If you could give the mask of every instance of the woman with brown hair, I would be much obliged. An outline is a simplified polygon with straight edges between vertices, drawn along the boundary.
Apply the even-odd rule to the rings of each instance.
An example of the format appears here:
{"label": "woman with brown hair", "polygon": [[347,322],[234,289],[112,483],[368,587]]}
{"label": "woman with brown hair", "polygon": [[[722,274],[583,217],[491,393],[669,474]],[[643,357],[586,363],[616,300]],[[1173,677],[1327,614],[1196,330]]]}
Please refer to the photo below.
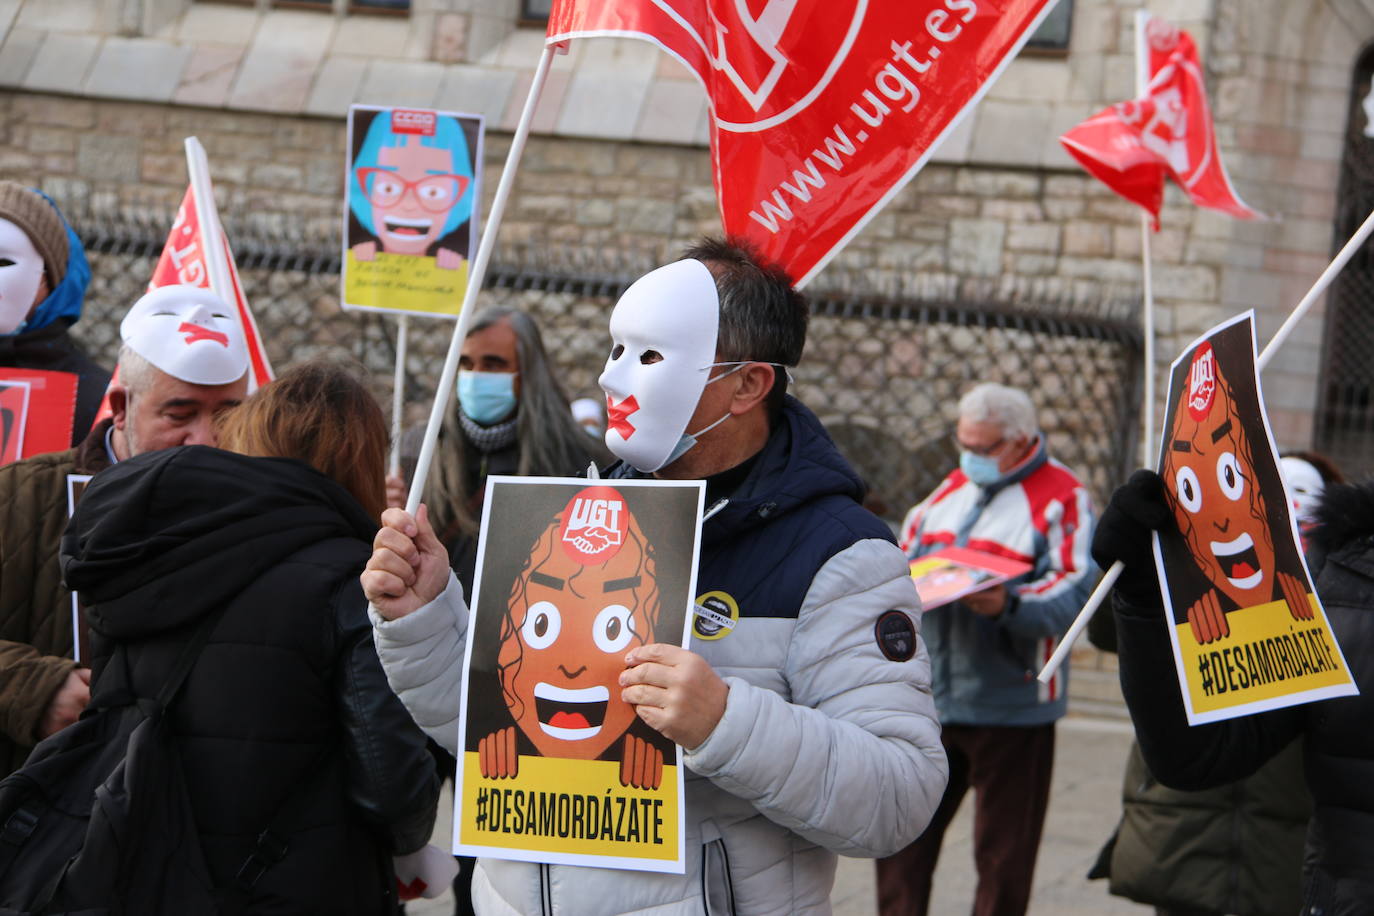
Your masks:
{"label": "woman with brown hair", "polygon": [[261,872],[250,891],[248,912],[395,913],[392,856],[411,853],[428,842],[439,788],[423,736],[390,690],[378,662],[358,580],[382,509],[387,433],[382,413],[366,389],[343,368],[315,362],[290,371],[220,418],[220,449],[195,446],[149,453],[111,467],[92,481],[62,542],[65,578],[88,607],[94,662],[92,706],[117,703],[123,694],[155,697],[190,636],[214,616],[209,636],[170,711],[207,870],[217,888],[236,881],[268,829],[284,842],[285,856]]}

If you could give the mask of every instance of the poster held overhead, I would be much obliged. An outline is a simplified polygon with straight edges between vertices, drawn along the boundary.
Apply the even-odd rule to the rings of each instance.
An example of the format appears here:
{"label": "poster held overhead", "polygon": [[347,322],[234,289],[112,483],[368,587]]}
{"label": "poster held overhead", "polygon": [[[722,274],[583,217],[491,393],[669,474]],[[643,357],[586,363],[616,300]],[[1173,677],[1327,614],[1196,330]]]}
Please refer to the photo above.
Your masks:
{"label": "poster held overhead", "polygon": [[1358,692],[1314,590],[1284,484],[1263,401],[1255,359],[1253,311],[1221,323],[1188,346],[1171,367],[1164,428],[1157,464],[1178,527],[1154,533],[1155,558],[1188,721],[1199,724]]}
{"label": "poster held overhead", "polygon": [[701,481],[613,480],[489,477],[486,490],[461,703],[454,820],[456,853],[528,861],[681,873],[685,868],[682,749],[643,723],[621,696],[620,678],[630,649],[657,642],[685,646],[695,590],[704,485]]}
{"label": "poster held overhead", "polygon": [[442,111],[355,105],[349,108],[344,211],[342,305],[346,309],[456,317],[463,301],[476,240],[484,123],[481,116]]}

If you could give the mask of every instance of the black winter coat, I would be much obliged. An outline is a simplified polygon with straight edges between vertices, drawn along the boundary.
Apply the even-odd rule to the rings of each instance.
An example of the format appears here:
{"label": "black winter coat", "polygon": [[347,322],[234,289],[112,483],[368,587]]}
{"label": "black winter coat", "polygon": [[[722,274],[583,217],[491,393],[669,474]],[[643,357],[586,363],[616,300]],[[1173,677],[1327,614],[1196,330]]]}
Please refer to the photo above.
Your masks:
{"label": "black winter coat", "polygon": [[1368,916],[1374,909],[1374,481],[1360,486],[1328,486],[1309,557],[1316,588],[1360,694],[1189,728],[1173,667],[1170,642],[1158,608],[1144,609],[1128,605],[1115,595],[1121,680],[1145,761],[1162,783],[1183,790],[1201,789],[1247,777],[1297,737],[1303,740],[1306,779],[1314,801],[1305,854],[1303,915],[1310,916]]}
{"label": "black winter coat", "polygon": [[[288,838],[288,853],[256,884],[251,913],[380,914],[394,912],[390,855],[414,851],[429,840],[439,788],[424,737],[388,686],[376,656],[359,579],[376,525],[345,490],[313,469],[293,460],[256,458],[195,446],[150,453],[112,467],[93,479],[62,542],[63,576],[87,604],[94,660],[93,707],[128,683],[139,697],[155,697],[186,640],[205,616],[225,609],[172,711],[202,847],[216,882],[231,880],[267,826]],[[304,797],[283,808],[287,796]]]}

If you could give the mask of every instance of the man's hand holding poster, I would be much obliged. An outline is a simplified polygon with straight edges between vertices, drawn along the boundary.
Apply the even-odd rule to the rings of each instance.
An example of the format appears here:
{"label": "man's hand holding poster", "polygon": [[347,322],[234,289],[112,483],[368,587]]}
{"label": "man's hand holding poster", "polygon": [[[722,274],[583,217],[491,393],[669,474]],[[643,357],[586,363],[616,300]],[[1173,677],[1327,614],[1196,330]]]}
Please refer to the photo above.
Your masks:
{"label": "man's hand holding poster", "polygon": [[483,129],[481,116],[411,109],[354,106],[349,110],[343,264],[343,306],[347,308],[455,317],[459,312],[466,287],[468,268],[476,237],[476,202],[478,198]]}
{"label": "man's hand holding poster", "polygon": [[681,749],[644,723],[621,695],[620,677],[632,648],[656,643],[685,644],[695,582],[703,491],[701,482],[490,477],[485,498],[460,725],[454,851],[468,855],[682,873],[684,865]]}
{"label": "man's hand holding poster", "polygon": [[1253,312],[1223,323],[1192,343],[1172,365],[1159,469],[1178,528],[1156,533],[1155,554],[1189,721],[1198,724],[1356,692],[1351,676],[1313,588],[1284,486],[1256,372]]}

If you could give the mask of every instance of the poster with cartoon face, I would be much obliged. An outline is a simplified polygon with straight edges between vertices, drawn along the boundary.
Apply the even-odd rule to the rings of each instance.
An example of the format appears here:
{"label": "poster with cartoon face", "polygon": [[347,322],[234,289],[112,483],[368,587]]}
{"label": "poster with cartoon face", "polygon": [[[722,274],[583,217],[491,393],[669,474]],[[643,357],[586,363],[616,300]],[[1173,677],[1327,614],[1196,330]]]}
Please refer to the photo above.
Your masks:
{"label": "poster with cartoon face", "polygon": [[703,487],[700,481],[619,480],[499,477],[488,478],[477,564],[460,721],[454,853],[530,861],[680,873],[684,870],[681,749],[642,722],[622,697],[618,680],[631,647],[653,643],[685,645],[696,579]]}
{"label": "poster with cartoon face", "polygon": [[18,460],[24,456],[23,444],[24,434],[27,425],[30,394],[30,384],[24,381],[0,379],[0,465],[7,464]]}
{"label": "poster with cartoon face", "polygon": [[483,122],[481,116],[438,111],[354,105],[349,109],[341,291],[343,308],[457,317],[465,293],[469,263],[475,248],[482,154]]}
{"label": "poster with cartoon face", "polygon": [[1199,724],[1357,692],[1352,678],[1312,586],[1281,472],[1257,376],[1253,312],[1248,312],[1214,328],[1187,348],[1172,365],[1158,468],[1179,528],[1155,535],[1155,553],[1189,723]]}

